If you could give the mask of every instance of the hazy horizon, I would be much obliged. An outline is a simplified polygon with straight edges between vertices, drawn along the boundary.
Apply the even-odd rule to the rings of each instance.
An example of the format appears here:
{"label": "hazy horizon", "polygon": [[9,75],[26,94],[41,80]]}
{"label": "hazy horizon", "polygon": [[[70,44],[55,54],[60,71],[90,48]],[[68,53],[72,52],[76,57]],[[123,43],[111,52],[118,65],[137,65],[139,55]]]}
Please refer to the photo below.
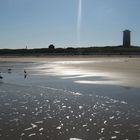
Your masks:
{"label": "hazy horizon", "polygon": [[139,41],[140,32],[139,25],[140,21],[138,13],[140,12],[139,6],[140,2],[139,0],[120,0],[116,1],[112,0],[103,1],[99,0],[73,0],[69,1],[63,0],[58,1],[54,0],[23,0],[0,0],[0,15],[1,19],[0,26],[0,49],[4,48],[15,49],[25,48],[27,44],[28,48],[47,48],[49,44],[53,44],[57,47],[76,47],[105,46],[114,46],[122,44],[122,30],[128,29],[132,31],[132,45],[136,46],[140,46],[140,39]]}

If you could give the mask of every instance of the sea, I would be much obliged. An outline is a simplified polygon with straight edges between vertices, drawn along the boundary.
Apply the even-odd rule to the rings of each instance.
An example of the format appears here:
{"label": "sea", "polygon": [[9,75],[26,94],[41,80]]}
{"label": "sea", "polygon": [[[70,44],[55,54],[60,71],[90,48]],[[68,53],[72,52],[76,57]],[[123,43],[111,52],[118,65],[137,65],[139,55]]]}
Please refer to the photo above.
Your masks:
{"label": "sea", "polygon": [[117,84],[111,84],[111,79],[101,73],[96,73],[73,69],[68,68],[70,67],[64,67],[75,63],[90,63],[87,61],[46,61],[32,62],[4,61],[0,61],[0,74],[4,79],[0,79],[0,140],[140,140],[140,88],[136,88]]}

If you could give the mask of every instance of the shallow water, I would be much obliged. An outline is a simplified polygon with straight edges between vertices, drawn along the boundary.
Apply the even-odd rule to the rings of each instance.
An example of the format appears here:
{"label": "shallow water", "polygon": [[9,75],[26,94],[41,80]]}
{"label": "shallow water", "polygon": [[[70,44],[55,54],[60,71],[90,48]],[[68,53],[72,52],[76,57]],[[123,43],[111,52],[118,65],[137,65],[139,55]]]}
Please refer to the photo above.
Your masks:
{"label": "shallow water", "polygon": [[[46,62],[34,63],[26,63],[9,62],[5,63],[0,63],[0,70],[4,78],[0,83],[0,139],[3,140],[24,140],[69,140],[76,140],[80,139],[85,140],[107,140],[111,139],[124,140],[136,140],[140,139],[140,107],[139,103],[140,97],[139,93],[140,89],[136,88],[120,86],[113,84],[95,84],[75,82],[76,81],[89,81],[94,79],[96,81],[111,81],[108,77],[99,73],[95,75],[90,73],[80,72],[72,72],[68,71],[64,74],[62,70],[64,65],[59,63]],[[9,74],[8,68],[13,68]],[[24,74],[24,68],[27,72],[27,75]]]}

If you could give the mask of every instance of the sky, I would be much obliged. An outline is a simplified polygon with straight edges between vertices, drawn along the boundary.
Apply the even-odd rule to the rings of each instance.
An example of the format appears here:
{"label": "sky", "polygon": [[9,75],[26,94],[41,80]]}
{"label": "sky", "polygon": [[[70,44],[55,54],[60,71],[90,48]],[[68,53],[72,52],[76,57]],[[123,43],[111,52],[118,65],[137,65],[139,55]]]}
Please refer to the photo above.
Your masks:
{"label": "sky", "polygon": [[140,0],[0,0],[0,48],[25,48],[26,46],[29,48],[47,48],[50,44],[54,44],[57,47],[79,47],[102,46],[113,45],[113,46],[122,44],[122,31],[126,29],[132,30],[131,31],[132,45],[140,45],[140,7]]}

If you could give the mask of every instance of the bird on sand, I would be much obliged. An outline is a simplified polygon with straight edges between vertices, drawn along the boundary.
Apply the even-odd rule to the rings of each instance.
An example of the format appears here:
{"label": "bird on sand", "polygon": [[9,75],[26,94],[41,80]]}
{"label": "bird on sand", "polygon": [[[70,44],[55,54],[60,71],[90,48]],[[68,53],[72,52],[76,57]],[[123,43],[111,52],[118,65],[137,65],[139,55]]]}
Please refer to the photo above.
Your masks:
{"label": "bird on sand", "polygon": [[[3,78],[0,74],[0,79],[4,79]],[[0,71],[0,73],[1,73],[1,72]]]}
{"label": "bird on sand", "polygon": [[27,72],[28,71],[24,70],[24,74],[27,74]]}

